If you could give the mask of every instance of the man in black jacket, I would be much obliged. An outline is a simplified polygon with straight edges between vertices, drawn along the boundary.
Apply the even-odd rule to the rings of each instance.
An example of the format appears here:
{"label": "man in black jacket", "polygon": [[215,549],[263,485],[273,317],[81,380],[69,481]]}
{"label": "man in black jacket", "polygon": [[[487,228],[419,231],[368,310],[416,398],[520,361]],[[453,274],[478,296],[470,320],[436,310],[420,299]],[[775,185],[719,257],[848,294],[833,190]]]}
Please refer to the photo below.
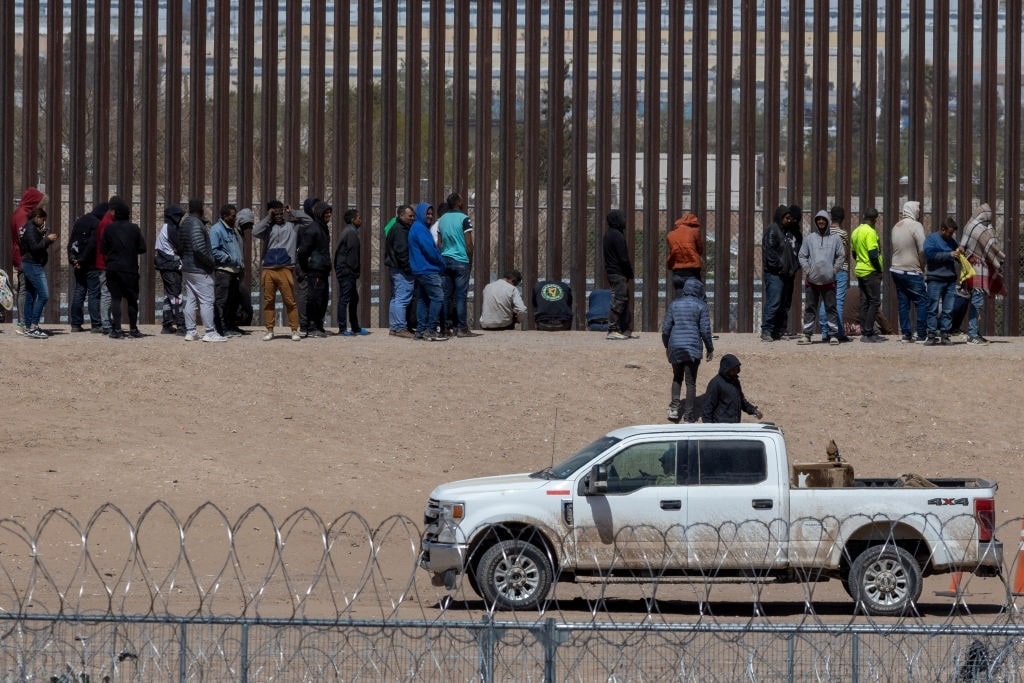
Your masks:
{"label": "man in black jacket", "polygon": [[[358,283],[361,270],[361,242],[358,230],[362,224],[361,215],[357,209],[348,209],[344,215],[345,225],[341,232],[334,256],[334,268],[338,283],[337,322],[340,334],[345,336],[368,335],[369,331],[361,326],[358,313],[359,299]],[[346,316],[351,328],[346,327]]]}
{"label": "man in black jacket", "polygon": [[757,406],[750,403],[744,396],[739,379],[741,363],[734,354],[726,354],[720,359],[720,371],[708,384],[704,398],[702,419],[704,423],[737,423],[741,421],[741,411],[757,417],[760,421],[763,417],[763,413]]}
{"label": "man in black jacket", "polygon": [[100,308],[100,272],[96,267],[96,252],[98,247],[96,233],[100,220],[109,208],[105,202],[96,205],[91,212],[85,214],[77,219],[73,226],[67,249],[69,262],[71,266],[74,280],[74,289],[69,309],[69,321],[72,332],[84,332],[84,310],[87,303],[91,326],[95,328],[101,327]]}
{"label": "man in black jacket", "polygon": [[613,210],[606,216],[607,228],[603,242],[603,250],[606,274],[612,294],[612,300],[610,306],[608,331],[606,339],[613,340],[623,340],[635,337],[632,331],[633,323],[630,305],[634,275],[631,254],[624,232],[626,227],[625,215],[620,210]]}
{"label": "man in black jacket", "polygon": [[773,222],[764,229],[762,244],[763,287],[761,341],[770,342],[780,339],[786,330],[793,295],[795,276],[800,268],[798,256],[802,242],[802,234],[800,226],[802,211],[798,205],[780,205],[775,212]]}
{"label": "man in black jacket", "polygon": [[410,227],[415,219],[415,213],[411,205],[402,205],[397,212],[397,219],[386,235],[385,265],[388,267],[392,283],[392,297],[389,307],[389,335],[412,339],[413,335],[407,328],[407,310],[412,299],[415,283],[409,260],[408,236]]}
{"label": "man in black jacket", "polygon": [[186,331],[185,341],[197,340],[196,318],[197,305],[205,332],[202,342],[223,342],[228,340],[216,331],[214,317],[214,289],[213,272],[215,265],[210,239],[204,219],[204,205],[202,199],[189,199],[188,208],[189,213],[182,220],[178,229],[178,243],[183,282],[184,298],[184,315]]}
{"label": "man in black jacket", "polygon": [[329,304],[329,278],[332,267],[331,258],[329,224],[332,217],[332,207],[322,200],[316,200],[310,210],[311,222],[300,229],[296,254],[298,264],[305,278],[305,304],[307,331],[309,337],[327,337],[324,327],[324,318]]}
{"label": "man in black jacket", "polygon": [[121,327],[122,299],[127,305],[129,324],[129,336],[136,338],[143,336],[138,327],[139,271],[139,255],[146,253],[146,243],[140,227],[130,221],[131,210],[127,204],[118,202],[112,207],[114,220],[104,230],[100,248],[106,260],[106,275],[107,285],[111,295],[111,314],[112,320],[111,331],[109,335],[111,339],[122,339],[125,335]]}

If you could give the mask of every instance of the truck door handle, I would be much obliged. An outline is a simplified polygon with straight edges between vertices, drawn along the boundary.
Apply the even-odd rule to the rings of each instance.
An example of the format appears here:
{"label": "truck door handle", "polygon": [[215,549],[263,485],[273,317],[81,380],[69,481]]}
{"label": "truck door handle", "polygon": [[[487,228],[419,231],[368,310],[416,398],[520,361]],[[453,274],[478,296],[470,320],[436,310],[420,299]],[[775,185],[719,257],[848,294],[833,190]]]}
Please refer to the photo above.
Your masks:
{"label": "truck door handle", "polygon": [[661,500],[660,505],[661,509],[666,510],[681,510],[681,500]]}
{"label": "truck door handle", "polygon": [[771,499],[752,499],[752,508],[759,510],[771,510],[774,506],[774,501]]}

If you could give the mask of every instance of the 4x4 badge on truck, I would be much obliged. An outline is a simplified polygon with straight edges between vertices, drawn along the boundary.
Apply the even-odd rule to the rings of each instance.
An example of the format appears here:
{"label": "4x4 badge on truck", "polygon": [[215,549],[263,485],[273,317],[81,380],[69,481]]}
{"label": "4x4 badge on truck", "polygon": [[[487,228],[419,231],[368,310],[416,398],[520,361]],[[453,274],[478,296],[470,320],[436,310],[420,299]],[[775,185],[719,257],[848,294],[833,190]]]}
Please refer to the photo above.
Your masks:
{"label": "4x4 badge on truck", "polygon": [[928,505],[945,506],[949,506],[960,505],[965,507],[969,505],[968,498],[964,497],[959,498],[932,498],[927,501]]}

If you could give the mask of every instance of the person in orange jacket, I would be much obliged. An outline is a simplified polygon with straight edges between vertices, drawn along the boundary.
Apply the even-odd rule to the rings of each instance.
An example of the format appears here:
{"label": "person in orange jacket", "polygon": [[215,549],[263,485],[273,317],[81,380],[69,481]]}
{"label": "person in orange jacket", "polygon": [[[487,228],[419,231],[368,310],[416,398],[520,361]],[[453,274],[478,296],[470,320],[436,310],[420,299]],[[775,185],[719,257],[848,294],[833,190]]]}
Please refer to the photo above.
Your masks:
{"label": "person in orange jacket", "polygon": [[668,249],[667,268],[672,274],[673,289],[680,292],[687,279],[693,278],[702,279],[703,259],[703,238],[701,233],[699,220],[694,214],[687,212],[675,221],[673,229],[667,233],[666,240]]}

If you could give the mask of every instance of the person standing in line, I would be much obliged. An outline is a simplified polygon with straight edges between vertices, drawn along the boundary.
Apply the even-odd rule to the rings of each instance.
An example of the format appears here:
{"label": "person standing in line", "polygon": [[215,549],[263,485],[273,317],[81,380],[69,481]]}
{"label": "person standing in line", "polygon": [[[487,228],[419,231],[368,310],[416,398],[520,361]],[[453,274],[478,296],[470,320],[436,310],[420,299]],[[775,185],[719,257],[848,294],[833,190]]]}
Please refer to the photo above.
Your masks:
{"label": "person standing in line", "polygon": [[196,311],[197,305],[205,334],[200,339],[205,342],[223,342],[228,340],[218,333],[214,321],[214,288],[213,271],[216,266],[204,215],[204,204],[201,199],[193,198],[188,201],[188,213],[180,223],[178,238],[181,259],[184,295],[184,315],[186,331],[185,341],[193,341],[197,339]]}
{"label": "person standing in line", "polygon": [[324,327],[324,320],[329,304],[329,278],[332,268],[329,225],[333,215],[332,206],[318,199],[311,208],[308,222],[299,230],[296,257],[299,267],[304,274],[306,290],[306,328],[307,336],[325,339],[328,335]]}
{"label": "person standing in line", "polygon": [[998,293],[998,288],[993,287],[994,276],[1001,281],[1002,267],[1005,257],[997,242],[996,233],[992,220],[993,212],[988,203],[981,203],[965,226],[959,244],[974,270],[974,275],[964,284],[970,288],[970,301],[968,313],[968,336],[967,343],[973,345],[985,345],[990,342],[981,334],[980,329],[986,298]]}
{"label": "person standing in line", "polygon": [[781,339],[786,333],[793,294],[795,276],[799,268],[798,256],[803,237],[801,231],[802,209],[796,205],[780,205],[775,211],[772,223],[766,228],[762,239],[763,299],[761,341],[772,342]]}
{"label": "person standing in line", "polygon": [[412,272],[409,257],[409,230],[415,219],[415,212],[409,204],[398,207],[395,221],[389,230],[385,225],[385,265],[388,269],[392,283],[392,297],[389,307],[389,335],[405,338],[413,338],[413,334],[408,329],[407,311],[413,296],[415,282]]}
{"label": "person standing in line", "polygon": [[46,195],[34,187],[29,187],[25,191],[10,219],[9,226],[12,251],[12,270],[13,282],[12,287],[17,313],[14,319],[16,334],[25,334],[27,330],[24,319],[26,310],[26,284],[23,276],[20,243],[20,238],[22,230],[29,221],[29,215],[37,208],[42,207],[46,199]]}
{"label": "person standing in line", "polygon": [[50,336],[38,326],[43,310],[49,298],[49,290],[45,267],[48,262],[49,249],[56,241],[58,237],[55,233],[46,233],[45,225],[47,213],[41,206],[37,206],[29,215],[19,237],[19,246],[21,261],[21,271],[25,281],[25,309],[22,321],[25,326],[24,337],[36,339],[44,339]]}
{"label": "person standing in line", "polygon": [[957,258],[963,251],[954,237],[958,226],[953,217],[946,217],[937,231],[928,235],[924,243],[924,251],[926,263],[926,282],[930,305],[927,321],[927,333],[926,346],[943,345],[952,345],[950,335],[954,301],[958,275],[957,266]]}
{"label": "person standing in line", "polygon": [[316,197],[307,197],[302,204],[302,208],[290,209],[291,216],[297,219],[297,230],[295,260],[292,270],[294,285],[294,296],[299,318],[299,327],[300,336],[304,338],[308,337],[311,331],[307,312],[308,308],[307,302],[308,284],[305,272],[302,267],[298,252],[301,242],[303,229],[311,223],[313,208],[320,199]]}
{"label": "person standing in line", "polygon": [[[111,295],[107,284],[106,271],[106,262],[101,250],[97,250],[96,266],[100,273],[100,306],[101,328],[102,333],[109,336],[111,329]],[[117,204],[129,204],[126,200],[117,195],[112,195],[107,202],[108,210],[100,220],[96,234],[97,244],[101,244],[103,232],[114,221],[114,216],[112,207]]]}
{"label": "person standing in line", "polygon": [[210,229],[210,241],[215,263],[213,275],[214,285],[214,323],[218,334],[227,337],[236,337],[245,334],[237,327],[236,316],[239,305],[239,288],[244,270],[243,266],[242,237],[238,225],[238,212],[235,205],[230,203],[222,206],[220,210],[220,218]]}
{"label": "person standing in line", "polygon": [[526,313],[527,309],[519,288],[522,281],[522,274],[514,269],[505,273],[503,277],[488,284],[482,292],[482,301],[479,322],[481,328],[487,330],[510,330],[515,329],[520,320]]}
{"label": "person standing in line", "polygon": [[122,299],[127,305],[129,328],[128,335],[135,339],[144,336],[138,328],[139,270],[139,256],[145,253],[147,248],[144,237],[139,226],[130,221],[131,213],[130,207],[125,203],[118,203],[113,208],[114,221],[105,229],[100,249],[105,256],[107,283],[111,296],[111,326],[110,339],[122,339],[125,335],[122,329]]}
{"label": "person standing in line", "polygon": [[73,225],[67,248],[74,284],[74,289],[69,309],[69,323],[72,332],[84,332],[85,310],[87,306],[92,329],[102,329],[100,315],[100,278],[95,266],[98,247],[96,239],[96,231],[100,220],[107,210],[106,203],[99,203],[91,211],[78,218]]}
{"label": "person standing in line", "polygon": [[699,220],[693,213],[687,212],[675,221],[673,229],[667,233],[666,238],[668,255],[666,265],[671,274],[673,290],[677,293],[681,292],[687,279],[694,278],[702,279],[703,259],[703,242]]}
{"label": "person standing in line", "polygon": [[446,202],[448,209],[437,221],[442,256],[445,266],[443,283],[445,300],[444,317],[456,337],[475,337],[480,335],[471,331],[468,324],[467,311],[468,288],[471,274],[473,251],[473,224],[465,210],[465,200],[459,192],[453,192],[447,198]]}
{"label": "person standing in line", "polygon": [[712,378],[707,387],[704,399],[702,421],[706,423],[737,423],[741,421],[741,411],[763,420],[763,413],[758,407],[747,400],[743,392],[739,378],[741,363],[734,354],[726,354],[721,358],[719,372]]}
{"label": "person standing in line", "polygon": [[881,302],[882,260],[878,235],[874,224],[878,216],[878,210],[869,206],[862,215],[862,223],[857,226],[851,235],[851,249],[855,262],[855,275],[857,276],[861,299],[860,308],[860,320],[862,332],[861,342],[883,342],[886,338],[877,333],[876,322]]}
{"label": "person standing in line", "polygon": [[166,207],[164,213],[165,221],[157,235],[154,251],[154,265],[160,275],[164,293],[164,303],[162,311],[162,323],[161,334],[185,334],[185,325],[183,312],[181,259],[178,254],[177,235],[179,225],[185,213],[181,206],[173,204]]}
{"label": "person standing in line", "polygon": [[339,329],[338,334],[344,336],[369,335],[370,331],[361,326],[359,319],[359,279],[361,271],[361,242],[359,230],[362,224],[361,214],[356,208],[347,210],[343,216],[345,225],[340,234],[333,260],[334,269],[338,284],[337,321]]}
{"label": "person standing in line", "polygon": [[[705,359],[711,362],[714,350],[708,306],[704,298],[704,286],[695,276],[686,279],[678,295],[669,306],[661,330],[662,341],[672,370],[670,401],[667,417],[670,421],[677,422],[681,419],[688,423],[696,422],[695,408],[696,394],[696,378],[703,353],[706,349]],[[685,402],[681,403],[680,394],[685,384]]]}
{"label": "person standing in line", "polygon": [[607,227],[603,241],[603,248],[605,272],[612,294],[609,316],[608,332],[606,336],[607,340],[624,340],[637,337],[633,333],[633,322],[630,304],[634,274],[630,249],[625,236],[626,222],[625,216],[621,210],[612,210],[606,216]]}
{"label": "person standing in line", "polygon": [[303,212],[300,218],[288,210],[281,201],[275,199],[267,202],[267,215],[253,228],[253,236],[263,239],[263,255],[261,265],[261,284],[264,322],[267,332],[262,339],[267,342],[274,339],[275,308],[276,296],[280,292],[291,331],[291,339],[299,342],[302,338],[299,331],[300,322],[294,291],[295,282],[293,276],[298,229],[297,222],[303,224],[310,219]]}
{"label": "person standing in line", "polygon": [[[838,342],[847,342],[852,340],[845,333],[844,316],[844,306],[849,284],[850,239],[849,234],[842,226],[847,214],[843,207],[836,205],[831,208],[829,212],[831,220],[830,232],[838,236],[843,247],[843,262],[835,277],[836,308],[838,321]],[[818,318],[824,341],[829,341],[825,336],[828,323],[824,300],[819,304]]]}
{"label": "person standing in line", "polygon": [[816,230],[803,239],[799,254],[799,261],[805,277],[805,295],[806,299],[803,321],[803,336],[797,343],[802,344],[811,344],[814,324],[818,313],[819,305],[824,305],[827,313],[827,321],[825,326],[821,328],[822,335],[829,344],[836,345],[840,344],[839,332],[841,324],[836,305],[836,277],[846,256],[840,237],[830,230],[830,214],[823,210],[816,213],[815,222]]}
{"label": "person standing in line", "polygon": [[417,325],[416,338],[431,341],[444,341],[449,339],[439,331],[440,315],[444,300],[442,277],[444,269],[444,261],[430,230],[432,214],[432,206],[424,202],[419,204],[416,209],[416,219],[409,232],[409,261],[419,295],[417,303]]}
{"label": "person standing in line", "polygon": [[923,342],[927,335],[928,297],[924,275],[925,260],[924,253],[925,233],[924,226],[920,221],[921,213],[920,202],[907,200],[902,207],[900,220],[893,225],[890,235],[892,250],[890,273],[897,294],[899,322],[902,343],[913,343],[915,339],[911,318],[912,309],[916,319],[916,340]]}

